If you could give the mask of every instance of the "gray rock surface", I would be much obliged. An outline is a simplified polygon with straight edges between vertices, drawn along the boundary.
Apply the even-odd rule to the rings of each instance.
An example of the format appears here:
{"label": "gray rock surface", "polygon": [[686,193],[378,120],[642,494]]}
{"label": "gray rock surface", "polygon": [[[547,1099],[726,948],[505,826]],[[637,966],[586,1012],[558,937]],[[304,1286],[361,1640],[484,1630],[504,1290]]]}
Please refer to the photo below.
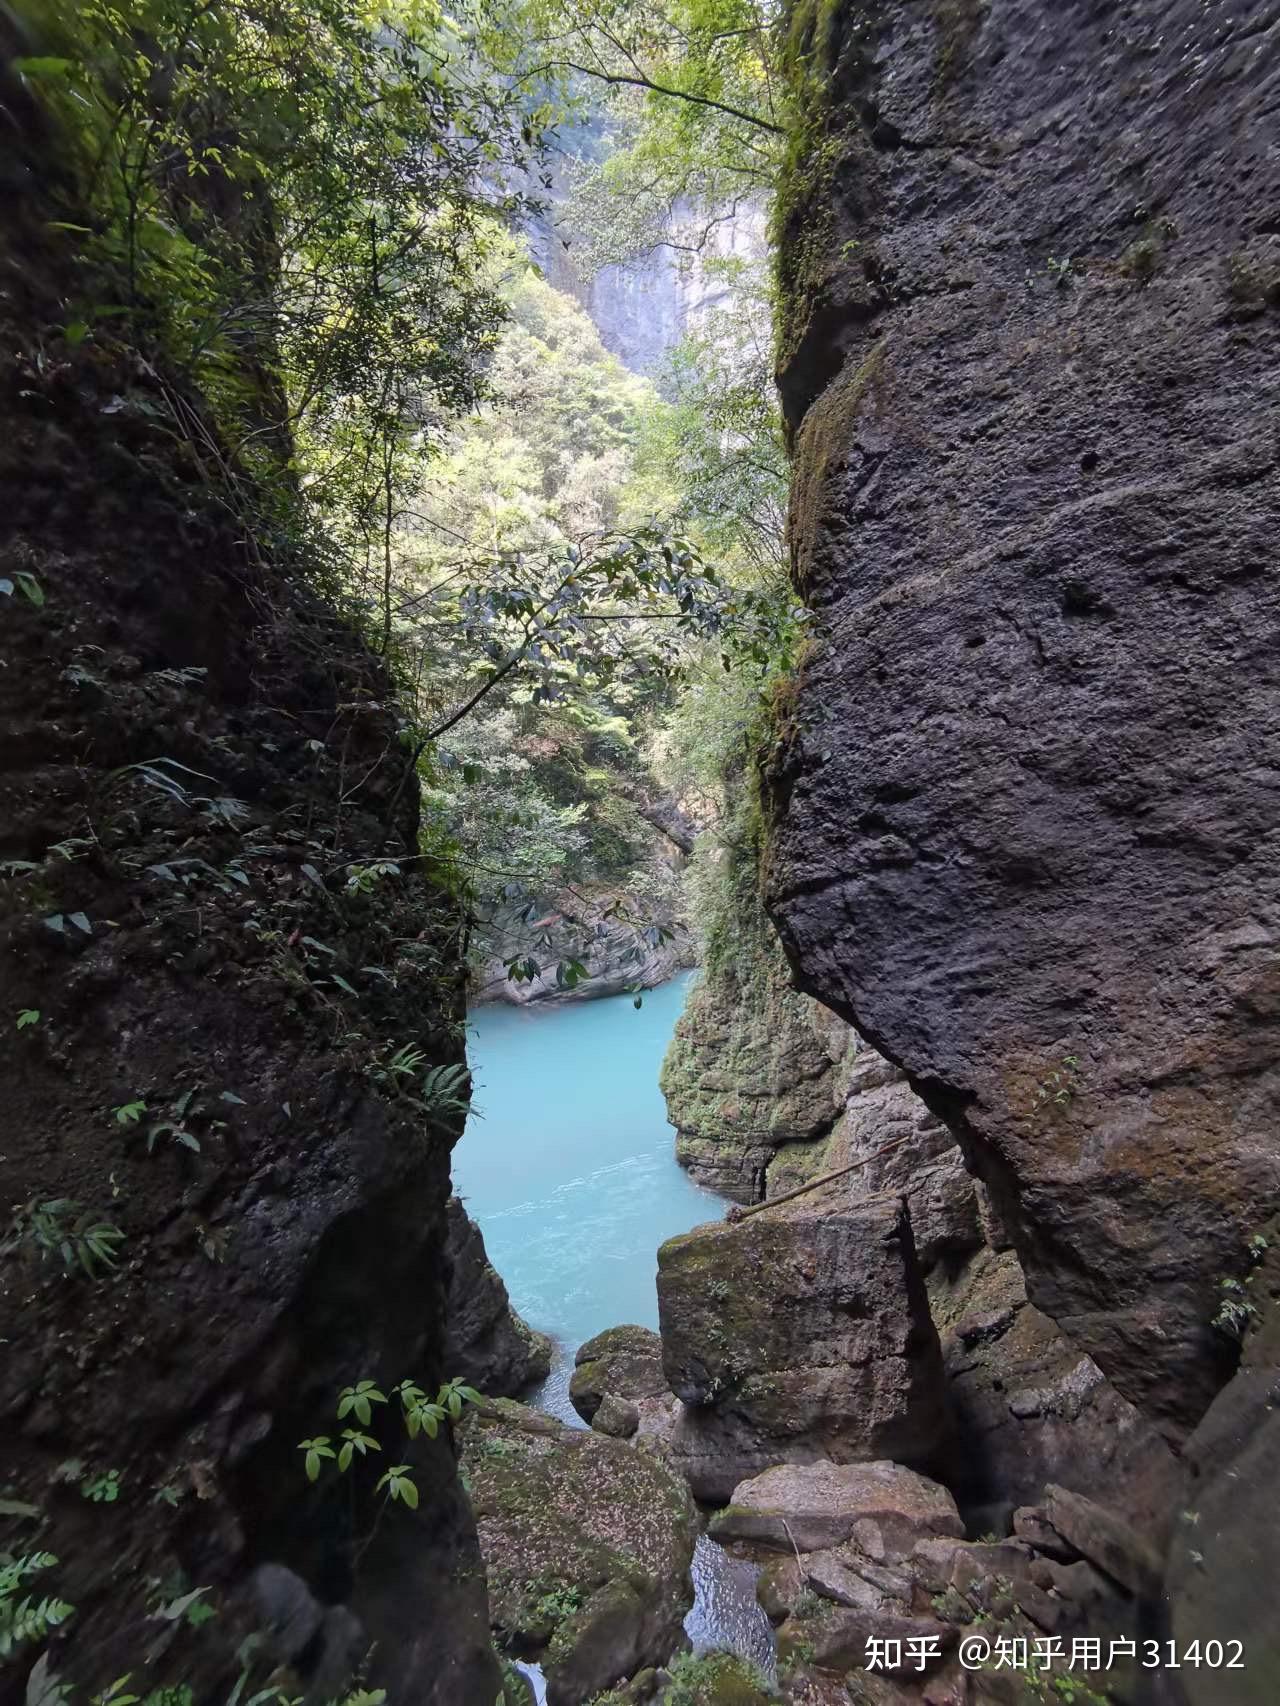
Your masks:
{"label": "gray rock surface", "polygon": [[1193,0],[1133,0],[1105,20],[1030,0],[993,0],[989,6],[861,7],[838,15],[803,4],[792,18],[810,146],[783,184],[781,386],[797,458],[791,533],[796,580],[815,616],[813,641],[767,768],[775,821],[768,863],[769,900],[801,982],[907,1070],[993,1191],[1025,1267],[1032,1301],[1173,1437],[1192,1427],[1231,1367],[1210,1327],[1217,1275],[1235,1270],[1246,1235],[1280,1199],[1280,1013],[1275,968],[1280,926],[1280,773],[1264,759],[1280,729],[1280,582],[1272,571],[1280,518],[1275,421],[1280,374],[1280,164],[1271,123],[1277,20],[1264,0],[1219,9]]}
{"label": "gray rock surface", "polygon": [[738,1224],[710,1224],[664,1243],[658,1254],[658,1292],[664,1367],[669,1385],[685,1406],[671,1442],[701,1497],[725,1498],[738,1480],[778,1461],[850,1461],[891,1455],[907,1462],[922,1460],[938,1447],[946,1431],[943,1364],[914,1255],[908,1213],[901,1199],[883,1198],[823,1214],[791,1206],[754,1215]]}
{"label": "gray rock surface", "polygon": [[468,1217],[461,1201],[453,1196],[447,1204],[445,1362],[449,1378],[460,1376],[489,1397],[514,1396],[549,1373],[552,1354],[551,1340],[530,1328],[512,1308],[504,1281],[488,1261],[480,1227]]}
{"label": "gray rock surface", "polygon": [[713,1517],[710,1532],[719,1541],[745,1541],[783,1551],[820,1552],[852,1540],[867,1558],[880,1561],[906,1556],[918,1540],[946,1536],[962,1538],[965,1530],[951,1493],[937,1483],[894,1462],[874,1461],[854,1464],[779,1465],[737,1486],[731,1504]]}

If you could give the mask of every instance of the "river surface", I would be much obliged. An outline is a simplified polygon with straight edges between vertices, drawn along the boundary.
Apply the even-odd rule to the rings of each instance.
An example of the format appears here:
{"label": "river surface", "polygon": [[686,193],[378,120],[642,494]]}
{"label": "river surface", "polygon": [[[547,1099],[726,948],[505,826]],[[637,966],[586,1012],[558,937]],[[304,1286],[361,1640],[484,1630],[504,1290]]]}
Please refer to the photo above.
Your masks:
{"label": "river surface", "polygon": [[[551,1376],[527,1401],[581,1427],[566,1391],[576,1348],[605,1327],[628,1323],[657,1328],[656,1250],[666,1238],[723,1214],[723,1200],[693,1183],[674,1160],[672,1135],[658,1083],[660,1064],[693,974],[684,974],[645,995],[638,1011],[629,995],[567,1004],[492,1005],[474,1009],[469,1018],[469,1051],[476,1107],[453,1157],[453,1186],[482,1230],[489,1258],[505,1280],[514,1307],[533,1326],[550,1335],[557,1348]],[[685,1624],[696,1649],[725,1648],[771,1666],[773,1635],[754,1598],[754,1567],[734,1559],[703,1537],[694,1559],[695,1604]]]}

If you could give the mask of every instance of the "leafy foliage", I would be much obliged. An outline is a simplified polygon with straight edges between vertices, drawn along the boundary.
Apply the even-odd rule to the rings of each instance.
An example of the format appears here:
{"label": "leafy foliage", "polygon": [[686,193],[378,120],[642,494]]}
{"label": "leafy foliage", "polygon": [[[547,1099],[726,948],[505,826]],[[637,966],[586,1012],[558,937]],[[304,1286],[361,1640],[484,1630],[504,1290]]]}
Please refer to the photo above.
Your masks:
{"label": "leafy foliage", "polygon": [[56,1565],[58,1559],[47,1551],[22,1555],[0,1554],[0,1659],[8,1659],[22,1646],[43,1639],[72,1615],[74,1607],[54,1596],[37,1597],[21,1591],[31,1578]]}
{"label": "leafy foliage", "polygon": [[78,1268],[89,1278],[97,1278],[102,1267],[113,1267],[125,1235],[117,1226],[97,1218],[96,1214],[73,1199],[60,1198],[44,1201],[33,1199],[15,1211],[8,1234],[0,1244],[0,1257],[24,1250],[37,1253],[42,1260],[56,1254],[66,1272]]}

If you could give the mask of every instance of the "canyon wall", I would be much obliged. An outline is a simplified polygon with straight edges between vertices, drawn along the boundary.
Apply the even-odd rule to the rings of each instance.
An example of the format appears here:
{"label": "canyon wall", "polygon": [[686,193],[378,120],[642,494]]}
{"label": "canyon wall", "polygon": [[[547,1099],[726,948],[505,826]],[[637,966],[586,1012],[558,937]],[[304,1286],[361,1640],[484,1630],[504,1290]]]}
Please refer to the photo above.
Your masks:
{"label": "canyon wall", "polygon": [[[218,436],[199,399],[116,336],[64,337],[70,302],[92,289],[61,230],[57,141],[21,88],[0,69],[4,250],[0,266],[0,476],[7,498],[0,528],[0,1054],[6,1101],[0,1188],[0,1404],[5,1440],[0,1552],[55,1554],[31,1587],[75,1607],[47,1658],[80,1699],[127,1673],[138,1693],[184,1681],[201,1700],[254,1691],[272,1668],[291,1693],[334,1699],[373,1646],[372,1676],[400,1700],[491,1706],[499,1690],[475,1529],[446,1438],[403,1445],[421,1493],[416,1511],[396,1505],[374,1529],[373,1472],[348,1508],[348,1487],[309,1486],[298,1441],[338,1435],[337,1390],[357,1380],[438,1382],[448,1374],[443,1323],[449,1154],[461,1120],[430,1118],[387,1080],[386,1054],[411,1040],[432,1063],[463,1061],[461,930],[454,904],[419,875],[390,877],[367,896],[345,890],[348,864],[417,854],[417,788],[385,670],[305,580],[305,562],[283,567],[256,543],[233,499],[247,488],[210,477]],[[34,1645],[0,1677],[0,1700],[22,1700]],[[158,1616],[157,1606],[197,1589],[208,1617]],[[371,1428],[391,1444],[390,1406]]]}
{"label": "canyon wall", "polygon": [[813,640],[765,765],[773,820],[766,875],[769,902],[800,985],[858,1028],[948,1123],[1007,1226],[1036,1306],[1175,1442],[1195,1423],[1234,1364],[1232,1338],[1213,1325],[1222,1280],[1248,1271],[1248,1243],[1280,1201],[1279,782],[1270,756],[1280,724],[1276,407],[1280,400],[1280,167],[1274,147],[1280,19],[1260,2],[1222,12],[1183,0],[1050,8],[1022,0],[817,6],[804,1],[789,20],[793,95],[805,117],[781,192],[781,388],[796,460],[790,540],[796,581],[814,615]]}

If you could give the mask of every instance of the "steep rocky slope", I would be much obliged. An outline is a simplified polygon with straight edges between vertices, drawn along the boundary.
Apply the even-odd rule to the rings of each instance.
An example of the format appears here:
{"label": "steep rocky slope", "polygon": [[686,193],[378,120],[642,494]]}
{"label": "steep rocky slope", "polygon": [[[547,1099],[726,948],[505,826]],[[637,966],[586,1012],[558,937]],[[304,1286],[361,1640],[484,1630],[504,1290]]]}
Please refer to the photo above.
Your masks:
{"label": "steep rocky slope", "polygon": [[[451,1119],[428,1116],[378,1076],[388,1050],[412,1042],[438,1063],[462,1060],[459,921],[449,900],[419,875],[390,878],[365,896],[344,890],[349,863],[416,855],[417,793],[386,676],[350,629],[255,544],[208,472],[216,438],[194,399],[118,341],[64,337],[69,254],[47,225],[54,142],[6,81],[0,343],[0,777],[0,1051],[6,1099],[0,1201],[15,1216],[0,1240],[0,1408],[5,1434],[0,1550],[57,1554],[34,1588],[76,1608],[49,1652],[53,1670],[74,1685],[190,1683],[198,1699],[224,1699],[239,1676],[241,1640],[256,1635],[255,1676],[286,1660],[291,1691],[333,1696],[375,1645],[373,1675],[399,1699],[492,1705],[498,1689],[475,1534],[446,1439],[406,1447],[422,1497],[417,1513],[395,1507],[373,1531],[372,1473],[353,1507],[305,1480],[298,1440],[337,1432],[336,1390],[360,1378],[433,1384],[446,1375],[442,1314]],[[198,1587],[214,1617],[155,1621],[157,1608]],[[4,1700],[20,1699],[34,1648],[0,1682]]]}
{"label": "steep rocky slope", "polygon": [[1247,1241],[1280,1199],[1277,782],[1267,756],[1280,713],[1276,403],[1280,402],[1280,173],[1274,148],[1280,20],[1260,2],[1223,10],[1182,0],[1054,9],[1019,0],[942,6],[806,4],[791,19],[793,68],[806,120],[783,191],[781,385],[796,452],[791,549],[817,632],[769,766],[775,823],[768,876],[772,908],[800,981],[905,1069],[993,1192],[1038,1306],[1175,1440],[1194,1423],[1231,1367],[1230,1340],[1212,1327],[1220,1278],[1245,1271]]}

